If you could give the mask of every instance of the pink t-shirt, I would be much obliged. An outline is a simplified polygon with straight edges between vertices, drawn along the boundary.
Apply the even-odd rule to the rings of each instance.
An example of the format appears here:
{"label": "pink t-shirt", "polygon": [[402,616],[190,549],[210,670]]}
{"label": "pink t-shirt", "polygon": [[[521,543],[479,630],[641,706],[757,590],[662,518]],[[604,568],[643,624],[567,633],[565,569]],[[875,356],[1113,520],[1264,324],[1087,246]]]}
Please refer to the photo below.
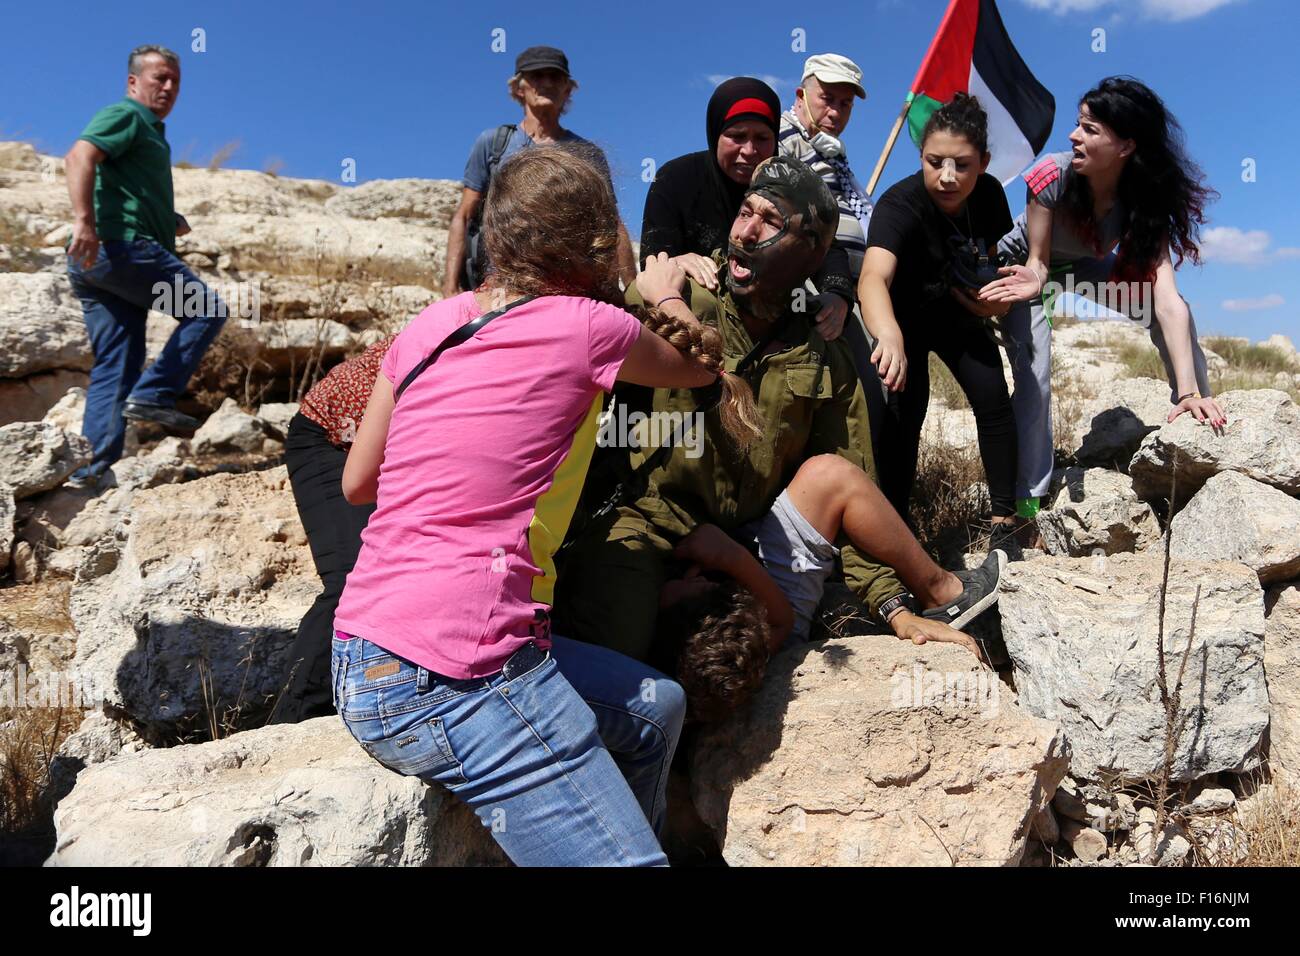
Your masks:
{"label": "pink t-shirt", "polygon": [[[602,391],[609,391],[640,330],[639,322],[621,309],[585,298],[546,295],[512,309],[443,354],[406,389],[393,409],[378,486],[377,507],[362,535],[363,545],[340,601],[334,626],[431,670],[458,679],[496,674],[515,650],[540,633],[536,613],[552,604],[555,575],[553,556],[568,530],[595,446]],[[385,357],[375,387],[395,386],[455,329],[481,314],[471,292],[430,305],[398,336]]]}

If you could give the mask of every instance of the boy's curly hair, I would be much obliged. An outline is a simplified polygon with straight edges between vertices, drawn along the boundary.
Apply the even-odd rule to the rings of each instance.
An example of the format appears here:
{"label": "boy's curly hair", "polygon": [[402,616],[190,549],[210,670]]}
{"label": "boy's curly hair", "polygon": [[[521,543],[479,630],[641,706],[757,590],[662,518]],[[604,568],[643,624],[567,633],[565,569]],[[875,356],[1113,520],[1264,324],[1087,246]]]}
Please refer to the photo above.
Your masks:
{"label": "boy's curly hair", "polygon": [[658,618],[659,641],[664,649],[663,664],[684,689],[687,699],[687,719],[704,722],[717,722],[729,715],[749,700],[761,685],[770,655],[770,631],[765,610],[749,590],[733,582],[723,582],[694,598],[688,598],[660,611]]}

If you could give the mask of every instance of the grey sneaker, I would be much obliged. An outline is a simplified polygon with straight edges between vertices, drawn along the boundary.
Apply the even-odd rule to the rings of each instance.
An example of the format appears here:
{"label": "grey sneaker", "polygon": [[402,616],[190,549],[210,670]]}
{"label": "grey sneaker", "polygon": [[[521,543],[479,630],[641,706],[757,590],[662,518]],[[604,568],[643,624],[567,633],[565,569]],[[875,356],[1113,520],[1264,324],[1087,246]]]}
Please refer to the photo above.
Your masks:
{"label": "grey sneaker", "polygon": [[200,423],[197,419],[171,408],[127,401],[123,411],[123,417],[132,420],[152,422],[161,425],[169,431],[192,432],[198,428]]}
{"label": "grey sneaker", "polygon": [[945,623],[956,629],[961,628],[998,601],[998,587],[1002,572],[1007,562],[1007,554],[999,548],[991,551],[980,567],[969,571],[953,571],[963,585],[963,591],[954,601],[922,612],[924,618]]}

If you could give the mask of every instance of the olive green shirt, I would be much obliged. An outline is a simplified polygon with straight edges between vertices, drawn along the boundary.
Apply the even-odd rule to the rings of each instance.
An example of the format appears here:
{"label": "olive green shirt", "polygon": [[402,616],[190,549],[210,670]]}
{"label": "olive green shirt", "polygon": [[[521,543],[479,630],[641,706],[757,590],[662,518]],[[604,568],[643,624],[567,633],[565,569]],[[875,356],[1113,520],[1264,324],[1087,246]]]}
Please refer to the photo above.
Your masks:
{"label": "olive green shirt", "polygon": [[[672,546],[699,524],[712,523],[731,533],[766,514],[806,460],[820,454],[835,454],[860,467],[875,480],[867,406],[848,346],[839,341],[826,342],[810,322],[816,310],[810,301],[808,313],[794,313],[777,342],[777,349],[752,363],[744,376],[754,393],[764,434],[742,453],[723,431],[717,409],[704,414],[705,436],[694,458],[688,456],[686,442],[677,446],[665,464],[651,474],[645,494],[621,508],[602,526],[589,528],[572,546],[557,587],[557,625],[568,635],[644,659],[653,640],[659,588],[668,577]],[[723,335],[725,367],[731,372],[755,346],[729,295],[718,297],[692,282],[688,297],[694,315]],[[838,541],[846,582],[875,615],[884,601],[905,590],[893,570],[855,549],[841,533]],[[657,389],[652,399],[654,412],[693,412],[699,401],[691,389]],[[647,452],[624,452],[631,467],[640,463]],[[627,292],[628,306],[641,304],[635,288]]]}
{"label": "olive green shirt", "polygon": [[132,240],[139,238],[153,239],[170,251],[175,252],[176,227],[170,149],[165,136],[165,124],[148,108],[128,97],[97,112],[79,136],[105,153],[107,158],[96,166],[94,208],[96,231],[101,239]]}
{"label": "olive green shirt", "polygon": [[[667,463],[650,476],[648,492],[634,504],[661,532],[673,537],[684,535],[700,523],[712,523],[730,532],[765,515],[805,461],[819,454],[834,454],[854,463],[875,481],[867,406],[849,348],[841,341],[828,342],[817,333],[811,321],[812,312],[792,312],[784,333],[777,340],[778,350],[754,360],[744,376],[754,393],[759,417],[766,425],[762,435],[742,455],[723,431],[717,411],[705,415],[706,434],[700,458],[688,459],[684,445],[676,447]],[[702,322],[716,328],[723,336],[725,368],[731,372],[755,346],[729,294],[718,298],[692,282],[690,299],[692,311]],[[905,590],[892,570],[861,554],[845,540],[839,542],[846,578],[874,615],[881,602]],[[655,390],[654,410],[690,412],[697,404],[691,389]],[[627,295],[628,305],[641,304],[634,288]],[[632,452],[632,465],[638,465],[646,453]]]}

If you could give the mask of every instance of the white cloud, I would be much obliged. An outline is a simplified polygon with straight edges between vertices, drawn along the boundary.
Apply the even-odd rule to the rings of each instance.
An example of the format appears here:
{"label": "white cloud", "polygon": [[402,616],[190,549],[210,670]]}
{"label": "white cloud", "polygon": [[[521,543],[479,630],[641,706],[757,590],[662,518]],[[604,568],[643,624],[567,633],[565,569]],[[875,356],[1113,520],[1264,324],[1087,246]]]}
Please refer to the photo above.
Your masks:
{"label": "white cloud", "polygon": [[1245,230],[1229,226],[1217,226],[1205,229],[1202,233],[1200,247],[1202,258],[1208,262],[1221,262],[1239,265],[1258,265],[1281,259],[1300,258],[1300,248],[1294,247],[1271,248],[1272,236],[1265,230]]}
{"label": "white cloud", "polygon": [[1281,295],[1274,293],[1259,298],[1235,299],[1224,300],[1221,305],[1224,310],[1231,312],[1240,312],[1266,310],[1276,308],[1285,304],[1285,300]]}
{"label": "white cloud", "polygon": [[1073,13],[1088,13],[1116,6],[1128,9],[1134,6],[1144,18],[1174,22],[1183,21],[1196,18],[1240,0],[1137,0],[1136,4],[1130,3],[1121,4],[1118,0],[1021,0],[1026,4],[1036,9],[1049,11],[1058,15]]}

